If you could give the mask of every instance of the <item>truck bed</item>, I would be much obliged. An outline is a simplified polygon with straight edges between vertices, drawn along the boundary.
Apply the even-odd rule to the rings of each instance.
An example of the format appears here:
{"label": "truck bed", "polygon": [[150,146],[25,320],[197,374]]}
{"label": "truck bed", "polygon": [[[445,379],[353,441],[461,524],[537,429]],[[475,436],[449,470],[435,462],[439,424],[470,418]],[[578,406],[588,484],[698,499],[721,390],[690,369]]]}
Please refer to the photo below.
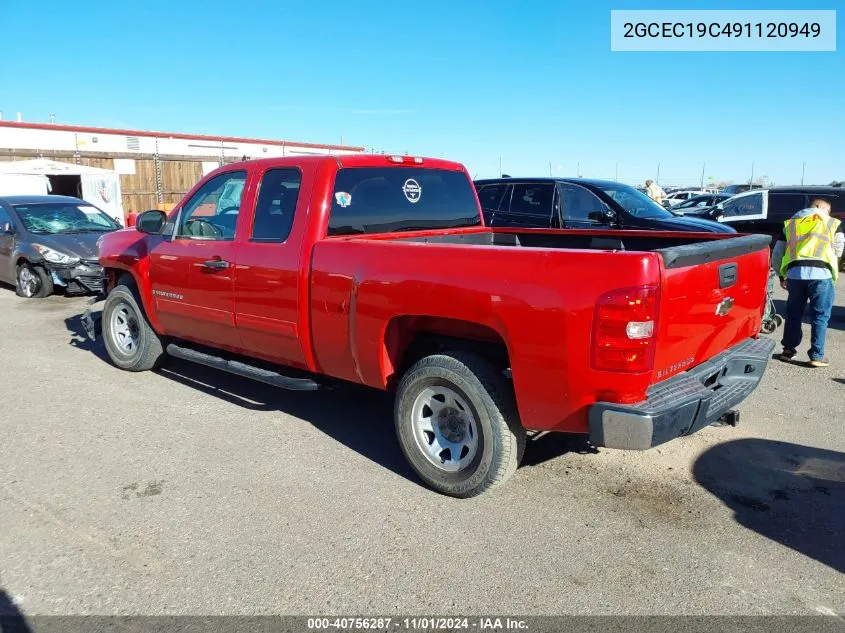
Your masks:
{"label": "truck bed", "polygon": [[[330,375],[388,389],[403,351],[415,333],[426,331],[502,341],[506,345],[523,423],[533,430],[586,431],[586,410],[597,401],[632,403],[642,400],[654,385],[689,370],[758,333],[768,274],[769,236],[725,234],[676,234],[640,231],[570,231],[479,228],[436,233],[386,234],[330,238],[317,242],[312,253],[311,316],[315,354],[320,370]],[[646,371],[596,369],[592,359],[596,307],[601,298],[620,289],[649,287],[655,290],[654,364]]]}
{"label": "truck bed", "polygon": [[398,241],[445,244],[459,244],[484,246],[585,250],[655,252],[659,254],[666,268],[675,268],[753,252],[770,243],[772,239],[767,235],[745,235],[710,233],[667,233],[652,231],[611,231],[524,229],[487,229],[487,230],[434,235],[422,235],[394,238]]}

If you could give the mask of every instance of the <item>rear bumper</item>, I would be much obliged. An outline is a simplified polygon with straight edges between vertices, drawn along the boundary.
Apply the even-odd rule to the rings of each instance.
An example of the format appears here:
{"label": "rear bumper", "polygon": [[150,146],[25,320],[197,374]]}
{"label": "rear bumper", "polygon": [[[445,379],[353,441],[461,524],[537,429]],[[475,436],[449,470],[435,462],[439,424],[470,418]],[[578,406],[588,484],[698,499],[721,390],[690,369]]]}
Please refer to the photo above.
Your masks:
{"label": "rear bumper", "polygon": [[760,338],[746,340],[690,370],[656,385],[649,390],[646,400],[632,405],[598,402],[589,409],[589,434],[592,445],[620,449],[643,450],[662,444],[678,437],[692,434],[716,421],[746,398],[758,385],[764,373],[776,343],[773,339]]}

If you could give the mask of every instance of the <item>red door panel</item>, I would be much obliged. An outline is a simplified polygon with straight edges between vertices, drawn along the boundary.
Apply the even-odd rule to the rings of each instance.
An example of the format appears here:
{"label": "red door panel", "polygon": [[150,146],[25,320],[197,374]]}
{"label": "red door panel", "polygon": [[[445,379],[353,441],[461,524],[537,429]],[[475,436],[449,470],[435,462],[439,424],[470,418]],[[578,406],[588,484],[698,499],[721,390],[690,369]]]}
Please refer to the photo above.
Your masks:
{"label": "red door panel", "polygon": [[314,180],[312,172],[297,168],[267,169],[260,177],[252,222],[243,224],[243,239],[239,234],[237,267],[235,275],[235,317],[241,343],[246,353],[270,361],[302,368],[308,367],[300,335],[299,317],[300,268],[301,250],[309,197]]}

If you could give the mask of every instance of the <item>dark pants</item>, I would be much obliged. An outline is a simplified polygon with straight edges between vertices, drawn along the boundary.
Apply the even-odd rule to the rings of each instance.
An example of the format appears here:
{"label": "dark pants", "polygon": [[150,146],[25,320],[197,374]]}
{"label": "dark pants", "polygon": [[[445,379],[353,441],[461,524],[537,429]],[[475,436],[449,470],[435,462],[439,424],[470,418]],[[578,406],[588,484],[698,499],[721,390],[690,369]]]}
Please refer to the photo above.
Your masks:
{"label": "dark pants", "polygon": [[803,280],[787,279],[788,299],[786,309],[786,318],[782,343],[784,349],[796,350],[802,341],[802,321],[808,300],[810,307],[811,337],[811,345],[809,353],[810,360],[820,360],[824,358],[826,331],[832,308],[834,296],[834,287],[832,279],[818,280]]}

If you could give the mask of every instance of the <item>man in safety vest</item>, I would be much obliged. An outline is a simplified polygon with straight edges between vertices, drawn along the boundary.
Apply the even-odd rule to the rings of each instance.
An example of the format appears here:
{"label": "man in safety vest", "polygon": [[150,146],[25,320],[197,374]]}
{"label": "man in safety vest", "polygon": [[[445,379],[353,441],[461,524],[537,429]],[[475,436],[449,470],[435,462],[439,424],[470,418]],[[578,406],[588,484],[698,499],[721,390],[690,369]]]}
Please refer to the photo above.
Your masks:
{"label": "man in safety vest", "polygon": [[656,183],[653,180],[649,179],[645,183],[648,196],[653,200],[660,205],[666,196],[665,191]]}
{"label": "man in safety vest", "polygon": [[841,221],[830,216],[831,205],[826,199],[812,200],[810,207],[797,212],[794,216],[785,222],[784,239],[777,242],[772,255],[772,265],[780,277],[782,287],[788,291],[787,311],[782,342],[783,350],[780,356],[784,361],[794,359],[802,339],[802,320],[808,301],[811,314],[811,342],[809,357],[811,367],[825,367],[829,364],[824,355],[826,332],[834,298],[834,287],[838,276],[839,264],[845,245],[845,237]]}

